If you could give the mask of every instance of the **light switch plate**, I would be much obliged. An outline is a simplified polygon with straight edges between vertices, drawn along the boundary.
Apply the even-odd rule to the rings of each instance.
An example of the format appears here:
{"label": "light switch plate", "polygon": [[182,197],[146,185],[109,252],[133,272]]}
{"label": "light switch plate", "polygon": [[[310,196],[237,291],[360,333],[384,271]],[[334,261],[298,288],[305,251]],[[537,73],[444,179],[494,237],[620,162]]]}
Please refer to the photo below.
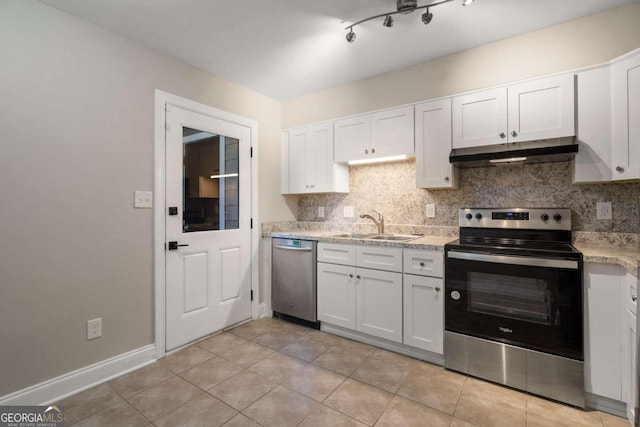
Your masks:
{"label": "light switch plate", "polygon": [[135,191],[134,196],[134,208],[142,208],[149,209],[153,207],[153,192],[149,191]]}
{"label": "light switch plate", "polygon": [[353,218],[354,216],[354,210],[353,206],[344,206],[343,213],[343,217],[348,218]]}
{"label": "light switch plate", "polygon": [[596,207],[596,216],[598,220],[611,220],[612,218],[612,211],[611,202],[597,202]]}
{"label": "light switch plate", "polygon": [[325,210],[323,206],[319,206],[318,209],[318,215],[316,215],[320,218],[324,218],[325,216]]}
{"label": "light switch plate", "polygon": [[426,217],[429,218],[435,218],[435,204],[426,204]]}

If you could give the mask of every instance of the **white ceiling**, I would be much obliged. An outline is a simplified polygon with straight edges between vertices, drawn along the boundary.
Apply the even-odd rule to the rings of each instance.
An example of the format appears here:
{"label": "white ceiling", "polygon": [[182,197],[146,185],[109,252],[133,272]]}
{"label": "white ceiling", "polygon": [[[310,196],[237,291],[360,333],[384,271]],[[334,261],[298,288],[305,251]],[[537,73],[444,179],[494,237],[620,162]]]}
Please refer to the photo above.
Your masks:
{"label": "white ceiling", "polygon": [[[396,0],[94,0],[40,0],[45,3],[108,29],[172,57],[276,99],[285,100],[323,89],[351,82],[491,42],[595,13],[638,0],[479,0],[464,8],[459,0],[433,8],[434,19],[426,28],[420,21],[421,11],[406,15],[397,15],[394,28],[384,28],[379,20],[371,21],[355,28],[357,39],[353,44],[346,43],[344,26],[371,15],[395,10]],[[418,5],[432,3],[428,0],[419,0]]]}

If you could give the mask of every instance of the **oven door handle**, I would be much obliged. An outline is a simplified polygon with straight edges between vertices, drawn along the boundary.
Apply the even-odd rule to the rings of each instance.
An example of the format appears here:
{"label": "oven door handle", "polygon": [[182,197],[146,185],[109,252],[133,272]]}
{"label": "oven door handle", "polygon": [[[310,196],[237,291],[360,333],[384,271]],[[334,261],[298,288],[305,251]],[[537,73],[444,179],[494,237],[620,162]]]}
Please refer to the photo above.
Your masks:
{"label": "oven door handle", "polygon": [[577,261],[553,259],[520,257],[515,256],[493,255],[475,253],[452,251],[451,250],[447,252],[447,257],[449,258],[472,261],[477,261],[504,264],[528,266],[540,267],[557,268],[572,269],[577,270],[579,266]]}

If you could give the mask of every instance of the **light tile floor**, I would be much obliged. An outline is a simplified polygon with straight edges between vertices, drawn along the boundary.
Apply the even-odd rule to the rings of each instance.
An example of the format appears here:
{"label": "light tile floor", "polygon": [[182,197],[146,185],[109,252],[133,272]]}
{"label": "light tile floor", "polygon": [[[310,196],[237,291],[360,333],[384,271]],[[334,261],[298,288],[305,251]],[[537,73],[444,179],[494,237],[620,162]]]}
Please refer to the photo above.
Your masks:
{"label": "light tile floor", "polygon": [[370,346],[278,320],[263,318],[242,325],[194,344],[155,363],[59,402],[65,409],[66,425],[81,426],[281,426],[453,426],[629,426],[626,420],[596,411],[583,411],[445,370],[443,368]]}

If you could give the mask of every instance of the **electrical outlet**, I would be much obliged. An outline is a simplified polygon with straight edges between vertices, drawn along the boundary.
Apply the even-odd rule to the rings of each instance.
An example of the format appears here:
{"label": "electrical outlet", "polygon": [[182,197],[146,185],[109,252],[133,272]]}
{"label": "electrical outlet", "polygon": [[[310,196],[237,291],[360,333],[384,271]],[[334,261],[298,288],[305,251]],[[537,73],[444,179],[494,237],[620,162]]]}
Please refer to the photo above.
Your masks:
{"label": "electrical outlet", "polygon": [[325,210],[323,206],[319,206],[318,209],[318,215],[316,215],[320,218],[324,218],[325,216]]}
{"label": "electrical outlet", "polygon": [[91,340],[102,336],[102,318],[96,318],[98,319],[88,320],[87,323],[87,340]]}
{"label": "electrical outlet", "polygon": [[435,218],[435,204],[426,204],[426,217],[429,218]]}
{"label": "electrical outlet", "polygon": [[153,207],[153,192],[149,191],[135,191],[134,196],[134,208],[144,208],[148,209]]}
{"label": "electrical outlet", "polygon": [[612,218],[612,211],[611,202],[597,202],[596,207],[596,216],[598,220],[611,220]]}
{"label": "electrical outlet", "polygon": [[343,213],[343,217],[348,218],[353,218],[354,216],[354,210],[353,206],[344,206]]}

